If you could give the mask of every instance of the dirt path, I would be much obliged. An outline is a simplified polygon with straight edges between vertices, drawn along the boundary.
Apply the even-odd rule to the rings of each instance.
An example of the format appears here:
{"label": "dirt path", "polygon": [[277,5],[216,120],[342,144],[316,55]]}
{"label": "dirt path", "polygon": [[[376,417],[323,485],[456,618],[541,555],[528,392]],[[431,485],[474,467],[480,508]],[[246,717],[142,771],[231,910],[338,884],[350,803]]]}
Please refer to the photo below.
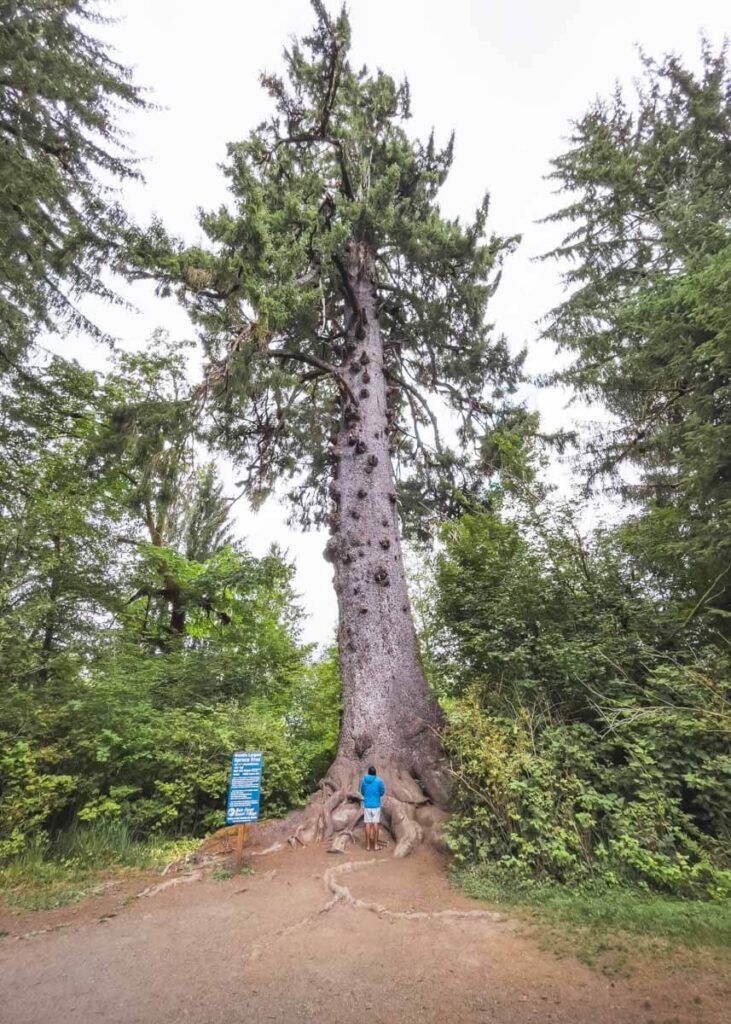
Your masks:
{"label": "dirt path", "polygon": [[[409,860],[395,861],[384,853],[368,861],[360,849],[338,859],[318,847],[295,851],[287,849],[255,861],[256,873],[217,882],[210,877],[134,900],[109,892],[72,910],[4,919],[2,927],[14,933],[0,939],[0,1020],[21,1024],[96,1024],[218,1024],[248,1021],[401,1024],[423,1021],[444,1024],[555,1022],[590,1024],[728,1024],[729,990],[716,978],[644,971],[629,980],[609,979],[578,964],[541,951],[522,926],[449,889],[441,859],[423,848]],[[45,926],[54,930],[17,937]]]}

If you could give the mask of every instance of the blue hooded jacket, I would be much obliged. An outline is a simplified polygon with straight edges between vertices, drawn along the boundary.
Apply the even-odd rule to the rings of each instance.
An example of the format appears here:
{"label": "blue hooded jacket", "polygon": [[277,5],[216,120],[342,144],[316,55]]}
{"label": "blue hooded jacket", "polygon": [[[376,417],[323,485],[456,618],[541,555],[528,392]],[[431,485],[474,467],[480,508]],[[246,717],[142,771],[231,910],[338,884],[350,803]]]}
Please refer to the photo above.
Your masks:
{"label": "blue hooded jacket", "polygon": [[385,794],[385,786],[382,780],[378,776],[366,774],[363,778],[360,784],[360,792],[363,798],[363,804],[364,808],[380,808],[381,799]]}

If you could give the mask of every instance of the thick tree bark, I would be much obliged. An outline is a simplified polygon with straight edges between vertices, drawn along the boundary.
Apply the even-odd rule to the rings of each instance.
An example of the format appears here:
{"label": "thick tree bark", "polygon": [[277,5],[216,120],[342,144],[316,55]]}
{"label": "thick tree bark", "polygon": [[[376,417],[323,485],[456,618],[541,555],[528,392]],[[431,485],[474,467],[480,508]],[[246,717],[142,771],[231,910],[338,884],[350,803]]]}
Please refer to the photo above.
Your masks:
{"label": "thick tree bark", "polygon": [[175,588],[170,599],[171,605],[169,629],[171,634],[176,637],[180,637],[185,634],[186,620],[186,609],[185,604],[181,597],[179,589]]}
{"label": "thick tree bark", "polygon": [[57,534],[52,534],[52,541],[54,552],[54,562],[51,571],[49,590],[49,605],[44,626],[39,675],[40,682],[45,685],[48,681],[49,673],[49,664],[54,652],[56,636],[58,611],[58,600],[60,595],[61,555],[61,537]]}
{"label": "thick tree bark", "polygon": [[313,805],[313,815],[299,834],[326,838],[336,832],[350,833],[360,815],[357,784],[367,765],[374,764],[386,783],[388,795],[384,804],[388,825],[396,840],[396,854],[407,854],[423,836],[419,818],[427,825],[434,824],[435,812],[424,813],[429,804],[444,808],[448,794],[438,733],[439,709],[428,689],[420,661],[405,580],[394,480],[389,448],[388,399],[378,318],[373,256],[364,244],[351,244],[346,268],[349,320],[342,371],[357,402],[344,397],[334,449],[335,467],[330,491],[335,505],[325,557],[332,563],[339,610],[339,648],[343,711],[338,753]]}

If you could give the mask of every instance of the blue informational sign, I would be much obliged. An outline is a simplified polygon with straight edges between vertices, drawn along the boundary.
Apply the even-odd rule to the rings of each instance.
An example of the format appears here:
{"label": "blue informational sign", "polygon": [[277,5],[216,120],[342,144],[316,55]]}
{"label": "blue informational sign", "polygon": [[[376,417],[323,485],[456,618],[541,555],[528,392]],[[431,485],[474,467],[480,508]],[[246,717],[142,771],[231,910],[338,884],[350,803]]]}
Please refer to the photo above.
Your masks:
{"label": "blue informational sign", "polygon": [[262,752],[236,752],[232,754],[226,806],[226,825],[235,825],[256,822],[259,815],[260,789],[262,770]]}

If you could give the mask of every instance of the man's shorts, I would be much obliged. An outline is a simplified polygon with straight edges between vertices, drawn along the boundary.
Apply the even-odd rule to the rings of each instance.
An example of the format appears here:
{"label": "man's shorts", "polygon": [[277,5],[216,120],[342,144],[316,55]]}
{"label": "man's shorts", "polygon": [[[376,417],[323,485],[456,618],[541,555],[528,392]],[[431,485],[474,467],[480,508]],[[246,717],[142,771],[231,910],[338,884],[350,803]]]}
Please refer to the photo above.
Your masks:
{"label": "man's shorts", "polygon": [[364,816],[364,824],[378,824],[380,821],[380,808],[363,808]]}

